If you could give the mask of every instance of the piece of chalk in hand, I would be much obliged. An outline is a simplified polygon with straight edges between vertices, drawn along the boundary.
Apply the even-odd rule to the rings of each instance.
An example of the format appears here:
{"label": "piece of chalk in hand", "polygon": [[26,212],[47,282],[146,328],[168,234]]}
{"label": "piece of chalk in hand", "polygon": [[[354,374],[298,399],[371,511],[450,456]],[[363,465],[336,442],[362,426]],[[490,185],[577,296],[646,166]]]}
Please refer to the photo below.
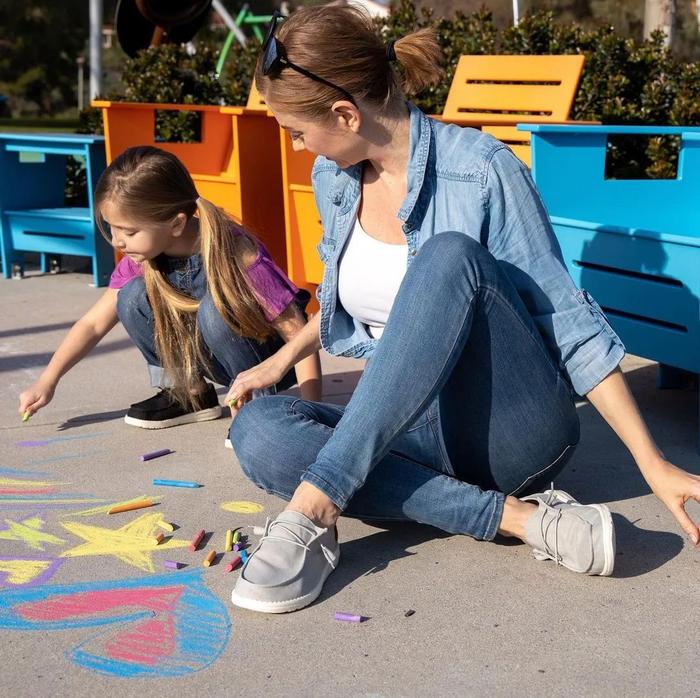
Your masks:
{"label": "piece of chalk in hand", "polygon": [[28,410],[24,412],[22,416],[22,422],[27,422],[29,419],[31,415],[31,414]]}

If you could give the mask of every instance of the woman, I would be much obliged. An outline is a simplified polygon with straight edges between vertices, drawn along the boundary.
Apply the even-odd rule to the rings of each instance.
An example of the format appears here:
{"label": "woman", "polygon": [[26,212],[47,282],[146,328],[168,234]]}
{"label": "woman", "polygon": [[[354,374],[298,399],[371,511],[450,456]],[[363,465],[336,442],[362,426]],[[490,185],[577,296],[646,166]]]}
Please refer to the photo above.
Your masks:
{"label": "woman", "polygon": [[[499,534],[517,537],[532,546],[536,559],[551,559],[579,573],[610,575],[614,569],[615,541],[612,520],[605,505],[581,505],[569,494],[553,489],[537,493],[561,471],[578,441],[580,429],[572,395],[586,395],[630,450],[646,480],[697,546],[700,531],[682,507],[688,498],[700,499],[700,479],[667,462],[648,432],[618,366],[625,350],[592,297],[576,288],[566,270],[548,218],[528,172],[505,145],[478,131],[437,123],[406,102],[393,65],[400,63],[405,89],[414,92],[440,79],[438,46],[430,30],[421,30],[384,47],[363,12],[349,7],[304,8],[269,33],[256,71],[256,85],[296,148],[317,153],[312,180],[324,233],[318,249],[326,268],[319,294],[321,313],[272,357],[237,377],[228,396],[244,404],[229,433],[244,472],[259,486],[290,501],[285,511],[272,522],[242,572],[232,595],[233,604],[264,612],[295,611],[314,600],[339,559],[335,523],[340,513],[366,518],[414,520],[489,541]],[[321,346],[332,354],[370,359],[347,408],[276,396],[259,398],[245,404],[252,391],[275,383],[289,366]]]}

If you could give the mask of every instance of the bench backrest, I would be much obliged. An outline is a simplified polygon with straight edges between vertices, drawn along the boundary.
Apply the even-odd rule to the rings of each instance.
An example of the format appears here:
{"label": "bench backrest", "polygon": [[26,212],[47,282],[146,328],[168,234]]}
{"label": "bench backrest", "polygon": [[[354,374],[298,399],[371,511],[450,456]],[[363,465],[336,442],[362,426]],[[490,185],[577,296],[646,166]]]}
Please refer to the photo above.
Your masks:
{"label": "bench backrest", "polygon": [[482,129],[510,145],[519,157],[529,164],[529,134],[515,130],[515,124],[524,122],[567,121],[574,100],[584,62],[584,55],[462,55],[459,61],[450,89],[443,113],[443,120],[458,122],[464,118],[489,124]]}

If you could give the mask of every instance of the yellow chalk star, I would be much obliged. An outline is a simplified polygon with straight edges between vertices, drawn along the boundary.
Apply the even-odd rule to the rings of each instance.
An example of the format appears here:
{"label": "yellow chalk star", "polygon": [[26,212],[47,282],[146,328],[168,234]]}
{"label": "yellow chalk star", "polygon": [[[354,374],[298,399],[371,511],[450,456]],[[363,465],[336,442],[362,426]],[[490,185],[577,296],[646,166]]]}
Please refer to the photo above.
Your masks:
{"label": "yellow chalk star", "polygon": [[66,542],[62,539],[40,530],[44,526],[44,521],[39,517],[30,517],[19,522],[9,519],[5,519],[8,528],[0,531],[0,539],[5,540],[20,540],[25,542],[28,547],[42,551],[45,549],[43,544],[60,545]]}
{"label": "yellow chalk star", "polygon": [[147,571],[155,571],[151,555],[151,552],[189,546],[189,541],[171,539],[156,546],[153,534],[154,527],[162,515],[158,513],[148,513],[116,530],[73,522],[61,524],[65,529],[87,542],[62,553],[60,557],[71,557],[101,555],[114,555],[124,562]]}

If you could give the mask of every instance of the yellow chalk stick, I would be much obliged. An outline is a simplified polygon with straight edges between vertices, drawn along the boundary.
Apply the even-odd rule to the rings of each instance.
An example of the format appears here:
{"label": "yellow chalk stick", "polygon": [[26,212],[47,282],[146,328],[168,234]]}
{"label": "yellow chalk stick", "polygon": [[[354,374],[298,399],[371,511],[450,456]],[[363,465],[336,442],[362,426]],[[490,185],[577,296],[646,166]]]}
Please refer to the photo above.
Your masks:
{"label": "yellow chalk stick", "polygon": [[240,531],[238,530],[237,529],[233,535],[233,543],[236,544],[240,542]]}
{"label": "yellow chalk stick", "polygon": [[22,422],[27,422],[29,419],[31,415],[29,411],[25,411],[22,417]]}
{"label": "yellow chalk stick", "polygon": [[174,532],[174,526],[170,523],[161,520],[156,522],[156,525],[165,530],[169,532]]}
{"label": "yellow chalk stick", "polygon": [[216,555],[217,554],[215,550],[212,550],[207,556],[204,561],[203,564],[205,567],[209,567],[215,559]]}
{"label": "yellow chalk stick", "polygon": [[233,539],[234,535],[232,530],[227,530],[226,534],[225,545],[225,552],[228,552],[232,550],[233,543]]}

